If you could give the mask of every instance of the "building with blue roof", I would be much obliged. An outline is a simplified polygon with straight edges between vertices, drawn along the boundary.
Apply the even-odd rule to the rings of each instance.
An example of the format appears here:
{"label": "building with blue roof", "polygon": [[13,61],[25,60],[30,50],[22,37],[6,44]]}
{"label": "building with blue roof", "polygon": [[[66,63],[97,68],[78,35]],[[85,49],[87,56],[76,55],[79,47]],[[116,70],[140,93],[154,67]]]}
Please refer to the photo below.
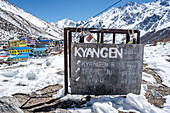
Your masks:
{"label": "building with blue roof", "polygon": [[38,57],[47,56],[49,54],[50,50],[49,48],[37,48],[33,50],[33,56],[37,57],[38,55]]}
{"label": "building with blue roof", "polygon": [[20,55],[33,55],[33,53],[31,52],[24,52],[22,53],[22,52],[18,54]]}
{"label": "building with blue roof", "polygon": [[33,48],[27,47],[14,47],[11,49],[22,50],[31,50]]}
{"label": "building with blue roof", "polygon": [[29,47],[14,47],[10,49],[9,52],[11,55],[18,55],[21,54],[19,55],[24,54],[26,55],[27,54],[28,55],[32,55],[32,51],[33,49]]}
{"label": "building with blue roof", "polygon": [[51,42],[53,40],[40,40],[40,42]]}
{"label": "building with blue roof", "polygon": [[24,62],[28,60],[29,59],[29,55],[12,55],[8,57],[7,61],[14,62]]}
{"label": "building with blue roof", "polygon": [[26,38],[27,37],[24,37],[20,38],[20,40],[25,40]]}

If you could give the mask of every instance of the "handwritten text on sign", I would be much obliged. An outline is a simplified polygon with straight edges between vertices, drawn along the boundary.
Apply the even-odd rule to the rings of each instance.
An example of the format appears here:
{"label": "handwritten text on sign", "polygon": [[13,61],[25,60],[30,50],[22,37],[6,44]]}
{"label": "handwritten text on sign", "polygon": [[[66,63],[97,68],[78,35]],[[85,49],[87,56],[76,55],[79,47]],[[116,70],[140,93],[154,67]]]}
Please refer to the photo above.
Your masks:
{"label": "handwritten text on sign", "polygon": [[128,45],[122,44],[94,44],[90,43],[86,44],[82,43],[80,44],[74,43],[76,44],[72,44],[71,59],[71,93],[74,94],[92,94],[96,95],[115,94],[121,94],[134,93],[139,94],[140,92],[142,74],[143,60],[143,45],[138,44],[138,45],[134,44]]}

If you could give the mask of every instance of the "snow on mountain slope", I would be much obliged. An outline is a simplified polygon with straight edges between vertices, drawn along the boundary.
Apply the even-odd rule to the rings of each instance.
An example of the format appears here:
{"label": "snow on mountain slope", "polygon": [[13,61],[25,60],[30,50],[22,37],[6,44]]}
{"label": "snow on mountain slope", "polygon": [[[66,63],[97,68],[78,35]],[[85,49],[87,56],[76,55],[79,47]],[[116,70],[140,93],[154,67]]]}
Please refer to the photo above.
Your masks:
{"label": "snow on mountain slope", "polygon": [[52,22],[54,23],[50,23],[57,26],[60,28],[64,29],[64,27],[71,27],[76,25],[76,22],[72,21],[74,20],[69,20],[65,18],[66,19],[61,20],[56,23]]}
{"label": "snow on mountain slope", "polygon": [[[59,28],[36,17],[28,13],[16,6],[4,0],[0,0],[0,26],[1,38],[6,39],[7,37],[7,39],[12,36],[21,36],[17,33],[19,32],[18,29],[23,32],[22,33],[22,34],[28,36],[26,35],[33,36],[43,36],[45,37],[54,39],[58,38],[63,38],[63,34],[62,33],[63,31]],[[4,25],[7,25],[7,27],[5,30]],[[15,28],[19,28],[17,29]],[[14,28],[11,28],[12,27]]]}
{"label": "snow on mountain slope", "polygon": [[63,28],[64,24],[63,23],[67,23],[67,25],[72,25],[71,27],[78,27],[83,26],[87,28],[101,28],[120,29],[136,29],[141,31],[141,36],[148,32],[155,31],[153,30],[157,31],[164,28],[170,27],[170,0],[156,0],[158,1],[147,3],[139,4],[134,2],[130,2],[123,6],[124,7],[114,8],[114,7],[100,15],[96,17],[90,19],[85,22],[79,22],[75,24],[71,24],[75,22],[70,21],[70,24],[68,23],[69,21],[67,20],[62,20],[62,23],[60,21],[55,25],[59,26],[62,26]]}

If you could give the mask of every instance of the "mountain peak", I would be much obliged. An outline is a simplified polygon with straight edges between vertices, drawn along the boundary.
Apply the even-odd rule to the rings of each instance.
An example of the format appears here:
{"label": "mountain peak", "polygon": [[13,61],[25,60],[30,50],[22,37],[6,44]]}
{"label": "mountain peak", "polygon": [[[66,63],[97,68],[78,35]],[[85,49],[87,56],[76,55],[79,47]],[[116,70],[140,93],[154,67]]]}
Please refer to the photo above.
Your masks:
{"label": "mountain peak", "polygon": [[[64,28],[64,27],[72,27],[76,25],[76,22],[73,21],[73,20],[69,20],[70,19],[65,18],[59,21],[57,23],[55,23],[56,26],[58,26],[59,28]],[[53,24],[54,24],[54,23]]]}
{"label": "mountain peak", "polygon": [[161,5],[166,6],[170,6],[170,0],[156,0],[156,2],[157,2]]}
{"label": "mountain peak", "polygon": [[136,2],[131,1],[127,3],[123,6],[132,6],[136,4]]}

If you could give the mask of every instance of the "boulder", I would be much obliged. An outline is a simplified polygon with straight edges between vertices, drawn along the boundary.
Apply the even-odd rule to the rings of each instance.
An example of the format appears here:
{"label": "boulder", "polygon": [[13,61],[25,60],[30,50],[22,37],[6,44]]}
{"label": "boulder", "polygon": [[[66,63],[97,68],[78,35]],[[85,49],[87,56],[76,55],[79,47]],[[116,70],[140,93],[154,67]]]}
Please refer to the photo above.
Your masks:
{"label": "boulder", "polygon": [[158,92],[154,89],[151,89],[149,96],[149,98],[154,99],[160,99],[164,97]]}
{"label": "boulder", "polygon": [[20,106],[20,104],[18,100],[14,97],[3,97],[1,98],[0,99],[0,113],[25,113],[19,108]]}

